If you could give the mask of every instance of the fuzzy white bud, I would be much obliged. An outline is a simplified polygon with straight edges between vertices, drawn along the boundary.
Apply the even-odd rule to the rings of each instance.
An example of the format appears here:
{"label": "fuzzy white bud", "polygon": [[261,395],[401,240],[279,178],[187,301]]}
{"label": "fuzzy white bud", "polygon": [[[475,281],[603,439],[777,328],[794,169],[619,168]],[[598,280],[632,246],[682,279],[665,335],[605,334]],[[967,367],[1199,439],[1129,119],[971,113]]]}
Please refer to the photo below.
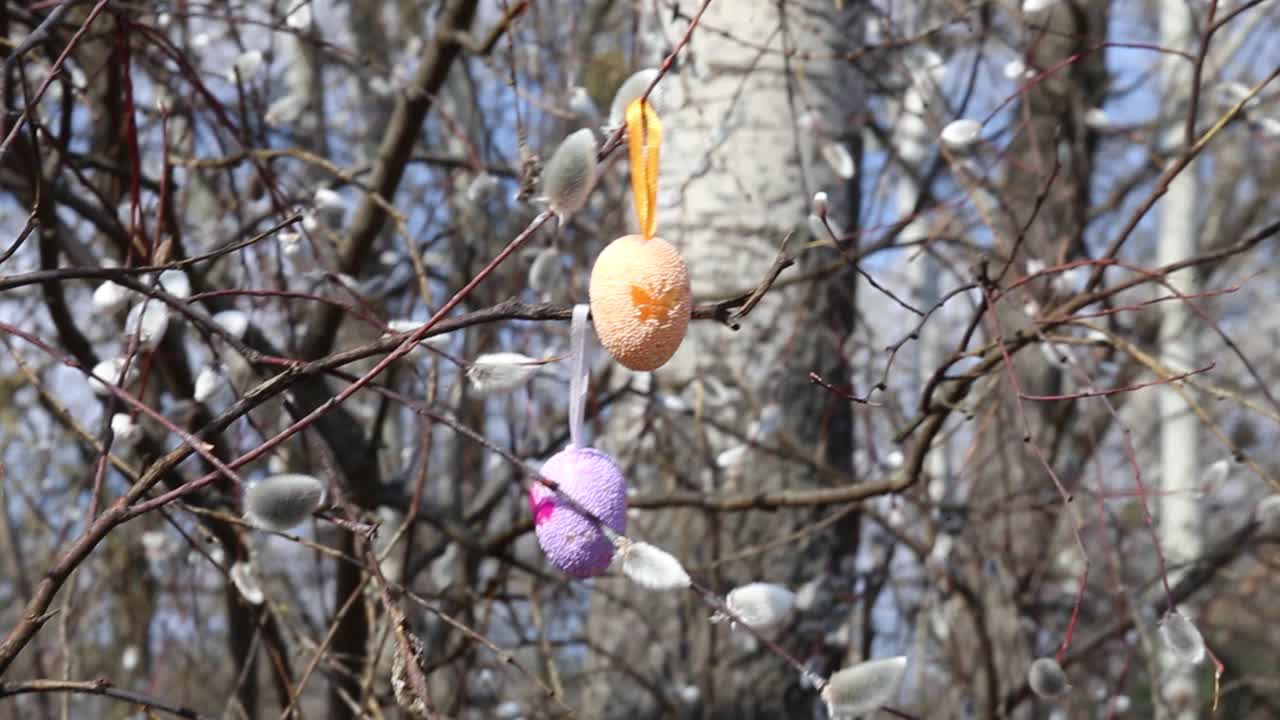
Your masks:
{"label": "fuzzy white bud", "polygon": [[203,368],[198,374],[194,384],[193,399],[199,403],[204,403],[215,396],[219,388],[223,386],[223,378],[215,367],[210,365]]}
{"label": "fuzzy white bud", "polygon": [[668,393],[659,393],[654,396],[658,403],[664,410],[675,413],[681,413],[688,412],[690,409],[688,405],[680,396]]}
{"label": "fuzzy white bud", "polygon": [[130,644],[123,649],[121,656],[121,666],[127,673],[137,668],[140,660],[141,654],[139,649],[136,645]]}
{"label": "fuzzy white bud", "polygon": [[811,208],[812,214],[821,219],[825,219],[829,212],[829,199],[826,191],[820,191],[814,194]]}
{"label": "fuzzy white bud", "polygon": [[243,338],[249,326],[249,320],[247,314],[238,310],[227,310],[215,314],[212,318],[213,322],[224,330],[230,335],[238,340]]}
{"label": "fuzzy white bud", "polygon": [[825,118],[820,114],[811,110],[803,113],[797,118],[796,123],[798,129],[808,134],[824,134],[827,130],[827,124]]}
{"label": "fuzzy white bud", "polygon": [[892,658],[863,662],[841,670],[831,676],[821,694],[827,705],[828,713],[832,720],[842,720],[873,712],[893,700],[903,679],[907,664],[905,655]]}
{"label": "fuzzy white bud", "polygon": [[1255,511],[1256,517],[1260,525],[1259,532],[1268,535],[1280,535],[1280,494],[1272,494],[1261,500],[1258,504]]}
{"label": "fuzzy white bud", "polygon": [[112,282],[108,281],[98,286],[93,293],[92,300],[95,309],[102,313],[113,314],[122,309],[128,303],[128,291],[124,287]]}
{"label": "fuzzy white bud", "polygon": [[227,77],[230,82],[235,83],[237,70],[242,81],[247,82],[251,80],[261,71],[265,64],[265,56],[261,50],[249,50],[239,55],[235,61],[232,69],[228,71]]}
{"label": "fuzzy white bud", "polygon": [[520,720],[524,714],[523,708],[519,703],[512,701],[504,701],[496,706],[494,710],[494,716],[500,720]]}
{"label": "fuzzy white bud", "polygon": [[884,466],[891,470],[895,470],[901,467],[905,459],[903,453],[900,451],[895,449],[887,454],[884,459]]}
{"label": "fuzzy white bud", "polygon": [[1160,633],[1168,649],[1179,659],[1194,664],[1198,664],[1204,659],[1206,652],[1205,644],[1202,635],[1193,622],[1175,609],[1167,613],[1160,624]]}
{"label": "fuzzy white bud", "polygon": [[821,153],[825,161],[840,178],[848,180],[854,178],[856,171],[856,167],[852,156],[845,145],[837,141],[828,141],[821,147]]}
{"label": "fuzzy white bud", "polygon": [[[425,338],[419,342],[410,353],[409,357],[415,360],[422,360],[430,357],[430,352],[425,348],[429,347],[442,350],[447,347],[452,337],[452,333],[442,333]],[[395,334],[411,333],[422,327],[423,321],[408,319],[393,319],[388,322],[389,333],[385,337]]]}
{"label": "fuzzy white bud", "polygon": [[1071,687],[1062,668],[1054,658],[1043,657],[1034,661],[1031,665],[1028,672],[1028,683],[1032,691],[1039,697],[1049,699],[1055,698],[1067,692]]}
{"label": "fuzzy white bud", "polygon": [[1229,474],[1230,468],[1230,462],[1226,459],[1221,459],[1211,464],[1206,470],[1203,477],[1201,486],[1204,492],[1211,492],[1220,487],[1226,480]]}
{"label": "fuzzy white bud", "polygon": [[310,0],[304,0],[299,4],[286,16],[285,21],[286,25],[291,28],[297,30],[304,30],[311,26],[312,20],[312,9]]}
{"label": "fuzzy white bud", "polygon": [[[297,254],[301,249],[301,234],[291,231],[282,231],[277,234],[276,238],[283,256],[291,257]],[[305,225],[309,217],[314,224],[314,216],[308,213],[303,221]]]}
{"label": "fuzzy white bud", "polygon": [[1100,131],[1111,129],[1111,121],[1107,112],[1098,106],[1085,111],[1084,122],[1087,127]]}
{"label": "fuzzy white bud", "polygon": [[[113,359],[101,361],[93,368],[92,372],[95,377],[90,379],[90,386],[95,395],[102,397],[111,394],[103,382],[115,384],[119,379],[127,358],[119,357]],[[137,364],[131,364],[128,372],[120,383],[125,386],[130,384],[138,377]]]}
{"label": "fuzzy white bud", "polygon": [[[725,604],[737,619],[757,630],[765,630],[773,628],[787,620],[795,606],[795,594],[786,587],[771,583],[755,582],[734,589],[727,594]],[[727,619],[734,623],[734,616],[713,616],[713,621]]]}
{"label": "fuzzy white bud", "polygon": [[535,291],[541,293],[551,292],[560,284],[563,270],[560,261],[560,254],[554,247],[545,247],[535,256],[530,266],[528,276],[528,286]]}
{"label": "fuzzy white bud", "polygon": [[[658,70],[652,68],[639,71],[633,74],[624,81],[617,91],[611,103],[608,121],[608,128],[614,129],[624,124],[627,107],[634,101],[642,96],[645,91],[653,82],[658,75]],[[659,99],[659,88],[655,87],[647,100],[657,107]]]}
{"label": "fuzzy white bud", "polygon": [[317,189],[313,197],[313,211],[309,216],[314,218],[317,226],[322,224],[326,227],[337,228],[342,222],[347,210],[347,203],[341,194],[335,190],[328,188],[322,187]]}
{"label": "fuzzy white bud", "polygon": [[191,293],[191,288],[190,281],[185,272],[176,269],[161,272],[157,277],[158,285],[168,294],[181,299],[186,299],[190,297]]}
{"label": "fuzzy white bud", "polygon": [[777,403],[769,403],[762,410],[758,419],[754,421],[748,432],[748,437],[751,442],[762,442],[768,440],[781,426],[783,415],[781,406]]}
{"label": "fuzzy white bud", "polygon": [[560,218],[562,223],[571,215],[581,209],[586,203],[595,179],[597,146],[595,137],[591,129],[583,128],[569,135],[560,145],[547,162],[543,170],[543,194],[549,206]]}
{"label": "fuzzy white bud", "polygon": [[728,468],[736,466],[742,460],[748,448],[746,445],[736,445],[719,453],[716,458],[716,465],[722,468]]}
{"label": "fuzzy white bud", "polygon": [[1007,80],[1018,81],[1029,78],[1033,74],[1022,59],[1018,58],[1011,61],[1004,66],[1003,73]]}
{"label": "fuzzy white bud", "polygon": [[125,325],[125,333],[127,338],[137,335],[140,347],[147,349],[152,349],[158,346],[164,335],[169,323],[170,313],[168,306],[157,300],[151,299],[140,302],[131,309],[127,317]]}
{"label": "fuzzy white bud", "polygon": [[131,444],[141,437],[141,429],[132,419],[128,413],[116,413],[111,418],[110,425],[116,442],[125,445]]}
{"label": "fuzzy white bud", "polygon": [[492,175],[486,172],[482,172],[474,177],[468,185],[465,194],[467,201],[473,203],[478,203],[489,197],[498,186],[498,180]]}
{"label": "fuzzy white bud", "polygon": [[971,148],[978,142],[982,127],[981,123],[973,119],[962,118],[953,121],[944,127],[940,135],[941,142],[948,148],[954,151],[965,151]]}
{"label": "fuzzy white bud", "polygon": [[310,475],[286,473],[270,476],[250,486],[244,494],[245,520],[252,524],[270,530],[285,531],[303,522],[322,506],[326,497],[326,486],[318,479]]}
{"label": "fuzzy white bud", "polygon": [[652,590],[670,590],[690,587],[691,582],[690,577],[676,558],[663,550],[647,543],[634,541],[620,536],[615,543],[617,550],[614,559],[614,564],[619,567],[624,575],[637,584]]}
{"label": "fuzzy white bud", "polygon": [[337,211],[345,211],[346,204],[341,194],[330,188],[322,187],[316,190],[313,200],[315,207],[326,210]]}
{"label": "fuzzy white bud", "polygon": [[597,107],[586,89],[580,86],[576,86],[570,89],[569,102],[569,107],[582,121],[593,124],[599,121],[599,113]]}
{"label": "fuzzy white bud", "polygon": [[229,572],[232,582],[243,599],[253,605],[260,605],[265,601],[265,595],[252,564],[245,562],[237,562],[232,565]]}
{"label": "fuzzy white bud", "polygon": [[413,332],[421,327],[424,323],[420,321],[409,319],[393,319],[388,322],[388,327],[391,332],[397,334]]}
{"label": "fuzzy white bud", "polygon": [[498,394],[512,391],[521,387],[532,379],[541,364],[539,360],[515,352],[499,352],[479,356],[467,371],[467,378],[475,391],[483,395]]}
{"label": "fuzzy white bud", "polygon": [[161,562],[173,556],[177,550],[176,543],[167,535],[163,532],[155,530],[150,530],[142,533],[140,540],[146,558],[153,562]]}
{"label": "fuzzy white bud", "polygon": [[1024,0],[1022,4],[1022,12],[1026,15],[1034,15],[1045,11],[1057,4],[1058,0]]}
{"label": "fuzzy white bud", "polygon": [[263,117],[264,122],[270,126],[277,127],[290,124],[297,120],[305,108],[306,102],[306,97],[291,94],[277,99],[269,105]]}

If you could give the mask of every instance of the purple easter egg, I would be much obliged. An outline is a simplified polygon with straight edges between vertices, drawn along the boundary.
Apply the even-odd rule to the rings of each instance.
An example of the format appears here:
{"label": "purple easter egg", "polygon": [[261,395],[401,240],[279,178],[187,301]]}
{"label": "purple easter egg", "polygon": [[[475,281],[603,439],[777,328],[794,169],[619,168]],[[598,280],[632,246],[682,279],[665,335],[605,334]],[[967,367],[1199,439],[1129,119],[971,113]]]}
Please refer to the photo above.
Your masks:
{"label": "purple easter egg", "polygon": [[[553,491],[539,483],[534,483],[529,490],[529,501],[534,517],[536,535],[540,545],[551,564],[568,575],[578,578],[587,578],[601,574],[609,567],[614,551],[614,545],[594,523],[557,497]],[[541,468],[541,474],[559,485],[560,490],[615,531],[625,534],[626,520],[626,484],[620,468],[607,454],[593,448],[576,448],[571,446],[551,457]]]}

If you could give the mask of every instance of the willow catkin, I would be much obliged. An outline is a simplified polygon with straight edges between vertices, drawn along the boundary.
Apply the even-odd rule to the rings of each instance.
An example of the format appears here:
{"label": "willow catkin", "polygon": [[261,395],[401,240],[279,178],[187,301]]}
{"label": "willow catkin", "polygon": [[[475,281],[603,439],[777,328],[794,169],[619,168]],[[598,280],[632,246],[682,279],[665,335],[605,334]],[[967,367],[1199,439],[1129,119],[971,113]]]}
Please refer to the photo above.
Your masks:
{"label": "willow catkin", "polygon": [[[126,357],[118,357],[99,362],[91,371],[95,377],[90,378],[89,385],[94,394],[100,397],[104,397],[111,394],[106,384],[115,384],[119,379],[121,386],[128,386],[136,380],[139,374],[137,363],[130,363]],[[121,374],[125,368],[128,363],[128,371],[122,379]]]}
{"label": "willow catkin", "polygon": [[326,497],[326,486],[318,479],[310,475],[287,473],[271,476],[251,485],[244,494],[245,519],[255,525],[269,530],[286,531],[303,522],[322,506]]}
{"label": "willow catkin", "polygon": [[896,695],[905,674],[907,660],[905,656],[863,662],[841,670],[831,676],[822,692],[822,698],[826,702],[829,716],[834,720],[843,720],[872,712],[892,701]]}
{"label": "willow catkin", "polygon": [[830,141],[822,144],[821,153],[824,159],[836,174],[843,179],[852,179],[856,173],[856,166],[852,156],[846,146],[838,141]]}
{"label": "willow catkin", "polygon": [[265,595],[252,564],[245,562],[235,562],[229,572],[233,584],[242,598],[247,602],[253,605],[261,605],[265,599]]}
{"label": "willow catkin", "polygon": [[191,286],[190,281],[185,272],[181,270],[174,269],[161,272],[157,277],[157,281],[161,289],[167,293],[177,298],[185,299],[190,297],[191,293]]}
{"label": "willow catkin", "polygon": [[126,306],[129,298],[127,289],[111,281],[106,281],[97,287],[92,296],[92,301],[95,309],[104,314],[114,314]]}
{"label": "willow catkin", "polygon": [[212,318],[213,322],[237,340],[242,339],[247,331],[249,324],[249,318],[245,312],[238,310],[227,310],[216,313]]}
{"label": "willow catkin", "polygon": [[978,142],[982,127],[978,121],[970,119],[957,119],[945,126],[940,135],[941,142],[949,149],[958,152],[969,150]]}
{"label": "willow catkin", "polygon": [[[624,81],[616,92],[610,106],[608,122],[608,129],[616,128],[624,124],[627,107],[634,101],[641,97],[658,76],[658,70],[653,68],[641,70],[633,74]],[[648,99],[655,106],[659,104],[659,91],[656,86]]]}
{"label": "willow catkin", "polygon": [[584,128],[569,135],[556,150],[543,168],[543,195],[549,207],[558,217],[563,225],[569,216],[581,209],[586,203],[594,182],[597,162],[597,144],[592,130]]}
{"label": "willow catkin", "polygon": [[139,346],[145,349],[153,349],[158,346],[168,326],[170,318],[169,306],[157,300],[148,298],[141,301],[130,310],[125,323],[125,329],[126,339],[137,335]]}
{"label": "willow catkin", "polygon": [[194,383],[193,398],[197,403],[204,403],[214,397],[225,384],[225,380],[216,366],[206,365],[198,374]]}
{"label": "willow catkin", "polygon": [[730,617],[731,622],[739,620],[757,630],[764,630],[778,626],[789,617],[795,606],[795,594],[786,587],[772,583],[754,582],[736,588],[728,593],[725,600],[726,607],[737,617]]}
{"label": "willow catkin", "polygon": [[530,289],[540,293],[548,293],[553,291],[562,284],[563,268],[561,264],[559,251],[553,247],[546,247],[539,251],[535,256],[529,268],[527,283]]}
{"label": "willow catkin", "polygon": [[1022,12],[1026,15],[1035,15],[1050,9],[1060,1],[1058,0],[1025,0],[1022,4]]}
{"label": "willow catkin", "polygon": [[1203,660],[1206,654],[1205,644],[1202,635],[1193,622],[1175,609],[1167,613],[1160,624],[1160,633],[1167,647],[1178,659],[1194,664],[1198,664]]}
{"label": "willow catkin", "polygon": [[1201,487],[1204,492],[1213,492],[1220,488],[1230,474],[1230,462],[1225,459],[1219,459],[1210,465],[1206,470],[1201,481]]}
{"label": "willow catkin", "polygon": [[1028,671],[1028,685],[1037,696],[1048,699],[1056,698],[1068,691],[1071,687],[1063,670],[1055,658],[1043,657],[1033,661]]}
{"label": "willow catkin", "polygon": [[142,436],[142,428],[126,413],[114,413],[110,421],[110,425],[117,444],[121,446],[128,446],[137,441]]}
{"label": "willow catkin", "polygon": [[830,206],[828,194],[824,191],[819,191],[814,194],[811,205],[811,213],[820,219],[826,219],[828,215]]}
{"label": "willow catkin", "polygon": [[674,590],[690,587],[691,578],[681,564],[673,555],[651,544],[634,541],[622,536],[617,542],[618,557],[617,561],[623,574],[634,583],[651,590]]}
{"label": "willow catkin", "polygon": [[1280,494],[1272,494],[1261,500],[1256,507],[1255,513],[1259,526],[1259,532],[1266,536],[1280,535]]}
{"label": "willow catkin", "polygon": [[468,369],[466,375],[473,389],[480,395],[490,395],[510,392],[521,387],[533,378],[542,362],[534,358],[513,352],[499,352],[480,355]]}

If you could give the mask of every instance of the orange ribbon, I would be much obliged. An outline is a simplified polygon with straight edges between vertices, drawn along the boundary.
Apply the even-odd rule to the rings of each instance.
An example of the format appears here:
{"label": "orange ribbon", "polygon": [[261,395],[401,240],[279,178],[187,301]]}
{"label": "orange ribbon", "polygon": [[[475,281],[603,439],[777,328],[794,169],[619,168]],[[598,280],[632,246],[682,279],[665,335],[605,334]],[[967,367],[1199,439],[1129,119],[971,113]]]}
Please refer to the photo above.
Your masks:
{"label": "orange ribbon", "polygon": [[662,127],[658,116],[652,105],[639,97],[628,106],[625,114],[631,167],[631,180],[633,199],[642,236],[647,240],[655,236],[657,224],[657,195],[660,145],[662,136]]}

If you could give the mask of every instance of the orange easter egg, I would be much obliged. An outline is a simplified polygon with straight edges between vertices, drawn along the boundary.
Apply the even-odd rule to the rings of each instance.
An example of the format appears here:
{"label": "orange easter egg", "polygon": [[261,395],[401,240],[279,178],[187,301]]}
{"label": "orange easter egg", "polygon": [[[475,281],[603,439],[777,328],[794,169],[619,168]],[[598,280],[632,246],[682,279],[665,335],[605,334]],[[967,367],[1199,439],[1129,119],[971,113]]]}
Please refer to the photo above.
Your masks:
{"label": "orange easter egg", "polygon": [[651,371],[665,364],[677,350],[686,333],[692,310],[689,274],[686,264],[674,246],[657,236],[647,240],[639,235],[628,235],[611,242],[598,256],[590,278],[589,295],[593,323],[602,345],[622,365],[635,371]]}

